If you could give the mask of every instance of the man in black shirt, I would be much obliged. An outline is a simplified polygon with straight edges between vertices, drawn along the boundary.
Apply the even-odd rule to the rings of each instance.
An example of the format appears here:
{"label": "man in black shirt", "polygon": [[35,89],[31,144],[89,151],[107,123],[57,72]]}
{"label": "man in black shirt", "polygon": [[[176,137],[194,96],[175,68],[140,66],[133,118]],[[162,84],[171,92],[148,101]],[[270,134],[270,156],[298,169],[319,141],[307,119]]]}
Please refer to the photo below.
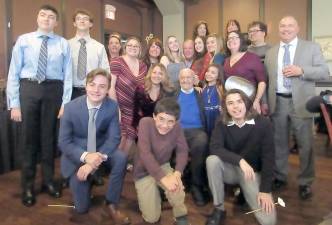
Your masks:
{"label": "man in black shirt", "polygon": [[226,214],[224,204],[224,182],[230,184],[239,184],[243,191],[244,196],[249,205],[252,210],[262,208],[262,210],[254,214],[260,224],[268,225],[272,225],[276,223],[276,215],[273,200],[271,193],[274,163],[274,147],[272,129],[269,120],[261,116],[256,116],[251,108],[251,102],[247,96],[240,90],[233,89],[226,93],[224,101],[222,101],[225,114],[223,120],[217,123],[213,132],[210,145],[210,155],[206,161],[209,184],[213,197],[213,202],[215,207],[214,211],[208,219],[206,225],[219,225],[225,217]]}

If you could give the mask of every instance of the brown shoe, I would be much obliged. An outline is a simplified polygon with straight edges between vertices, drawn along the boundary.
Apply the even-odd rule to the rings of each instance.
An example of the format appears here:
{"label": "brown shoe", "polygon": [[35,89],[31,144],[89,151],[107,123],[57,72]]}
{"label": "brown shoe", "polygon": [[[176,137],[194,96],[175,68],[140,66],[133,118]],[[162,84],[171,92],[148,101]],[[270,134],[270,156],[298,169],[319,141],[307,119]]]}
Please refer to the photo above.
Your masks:
{"label": "brown shoe", "polygon": [[128,216],[121,212],[115,205],[111,204],[107,205],[106,205],[104,209],[105,213],[112,219],[115,225],[127,225],[131,224],[131,222]]}

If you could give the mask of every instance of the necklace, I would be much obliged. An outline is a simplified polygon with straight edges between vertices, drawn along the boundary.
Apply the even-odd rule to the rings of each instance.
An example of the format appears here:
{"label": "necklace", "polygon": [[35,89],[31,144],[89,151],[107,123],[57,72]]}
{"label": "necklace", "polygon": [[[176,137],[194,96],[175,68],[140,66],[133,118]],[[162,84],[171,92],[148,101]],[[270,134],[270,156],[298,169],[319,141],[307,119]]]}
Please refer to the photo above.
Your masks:
{"label": "necklace", "polygon": [[213,94],[216,89],[216,86],[215,85],[211,87],[209,86],[207,87],[207,91],[206,94],[207,92],[208,104],[212,103],[211,102],[211,98]]}

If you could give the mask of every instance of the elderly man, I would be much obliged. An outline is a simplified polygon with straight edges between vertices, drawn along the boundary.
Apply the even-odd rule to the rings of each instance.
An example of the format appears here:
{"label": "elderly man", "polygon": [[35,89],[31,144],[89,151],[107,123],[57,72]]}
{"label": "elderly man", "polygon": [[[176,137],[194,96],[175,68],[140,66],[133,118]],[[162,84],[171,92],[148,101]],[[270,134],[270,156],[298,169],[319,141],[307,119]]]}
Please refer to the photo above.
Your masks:
{"label": "elderly man", "polygon": [[302,40],[297,37],[299,31],[299,27],[295,18],[291,16],[286,16],[280,20],[279,29],[280,43],[269,50],[266,55],[265,62],[269,79],[268,99],[268,103],[274,127],[275,134],[276,159],[275,180],[274,185],[275,189],[279,189],[287,184],[288,162],[288,130],[289,128],[288,121],[290,121],[293,128],[297,142],[299,146],[300,168],[298,179],[299,185],[299,197],[304,200],[310,198],[312,195],[311,185],[314,179],[315,174],[314,169],[314,156],[312,147],[312,116],[314,115],[306,110],[305,104],[309,98],[315,94],[315,82],[327,78],[329,73],[328,69],[318,44]]}
{"label": "elderly man", "polygon": [[207,182],[206,175],[204,171],[208,147],[208,138],[205,131],[206,125],[203,108],[203,104],[200,94],[193,88],[194,82],[194,72],[190,69],[186,68],[181,70],[179,76],[179,81],[181,89],[176,93],[177,100],[181,108],[180,121],[181,126],[184,130],[185,137],[189,146],[189,153],[191,157],[190,167],[191,177],[191,190],[195,204],[198,206],[202,206],[206,204],[207,200],[204,194],[204,186]]}

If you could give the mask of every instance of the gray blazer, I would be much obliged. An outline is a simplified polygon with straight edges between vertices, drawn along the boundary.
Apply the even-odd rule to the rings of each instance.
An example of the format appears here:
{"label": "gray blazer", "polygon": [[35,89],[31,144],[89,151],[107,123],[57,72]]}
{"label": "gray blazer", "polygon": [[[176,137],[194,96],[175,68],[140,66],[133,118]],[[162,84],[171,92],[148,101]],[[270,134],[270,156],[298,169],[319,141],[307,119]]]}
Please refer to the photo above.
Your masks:
{"label": "gray blazer", "polygon": [[[315,82],[322,80],[327,79],[329,75],[329,70],[327,65],[323,56],[319,45],[315,43],[298,39],[298,42],[294,58],[293,64],[301,67],[304,72],[303,76],[295,77],[292,78],[292,96],[293,102],[295,109],[295,113],[299,116],[303,118],[307,117],[311,117],[314,115],[305,109],[305,104],[309,98],[315,95]],[[266,54],[265,61],[265,65],[267,73],[268,79],[268,86],[267,93],[269,109],[271,114],[275,113],[276,103],[277,77],[278,61],[278,53],[280,45],[278,44],[270,49]]]}

